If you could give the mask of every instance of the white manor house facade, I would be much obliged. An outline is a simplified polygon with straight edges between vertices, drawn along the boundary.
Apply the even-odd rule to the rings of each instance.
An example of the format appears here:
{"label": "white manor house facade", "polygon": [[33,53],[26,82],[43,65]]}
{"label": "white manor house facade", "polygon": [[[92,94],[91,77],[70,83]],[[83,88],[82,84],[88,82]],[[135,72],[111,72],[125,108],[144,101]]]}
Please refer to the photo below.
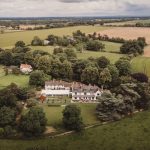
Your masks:
{"label": "white manor house facade", "polygon": [[101,96],[101,95],[103,91],[98,87],[94,85],[95,86],[90,85],[86,85],[81,83],[75,82],[69,83],[69,82],[54,80],[50,81],[46,81],[45,84],[45,89],[42,90],[41,95],[46,96],[69,96],[71,97],[73,101],[81,101],[79,100],[86,101],[96,101],[97,99],[97,97]]}

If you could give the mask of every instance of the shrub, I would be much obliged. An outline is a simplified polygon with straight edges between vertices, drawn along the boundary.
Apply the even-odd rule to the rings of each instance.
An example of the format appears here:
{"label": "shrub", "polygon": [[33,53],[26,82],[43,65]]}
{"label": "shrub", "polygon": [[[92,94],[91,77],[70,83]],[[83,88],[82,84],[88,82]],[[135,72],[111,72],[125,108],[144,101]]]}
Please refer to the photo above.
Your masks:
{"label": "shrub", "polygon": [[147,75],[143,73],[135,73],[131,75],[132,77],[133,78],[140,82],[146,82],[147,84],[148,80],[149,80]]}

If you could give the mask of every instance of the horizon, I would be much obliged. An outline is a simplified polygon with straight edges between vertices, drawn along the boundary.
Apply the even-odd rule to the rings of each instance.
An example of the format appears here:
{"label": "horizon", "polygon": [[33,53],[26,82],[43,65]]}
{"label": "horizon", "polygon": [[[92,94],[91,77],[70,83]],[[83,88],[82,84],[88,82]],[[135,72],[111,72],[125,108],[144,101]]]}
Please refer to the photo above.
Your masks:
{"label": "horizon", "polygon": [[136,16],[134,17],[141,16],[149,16],[150,12],[150,2],[147,0],[135,0],[123,0],[122,1],[116,0],[42,0],[36,0],[38,1],[32,0],[4,0],[6,1],[0,0],[0,18],[9,18],[13,17],[18,18],[23,17],[27,18],[28,17],[84,17],[89,17],[96,16],[94,17],[113,16]]}

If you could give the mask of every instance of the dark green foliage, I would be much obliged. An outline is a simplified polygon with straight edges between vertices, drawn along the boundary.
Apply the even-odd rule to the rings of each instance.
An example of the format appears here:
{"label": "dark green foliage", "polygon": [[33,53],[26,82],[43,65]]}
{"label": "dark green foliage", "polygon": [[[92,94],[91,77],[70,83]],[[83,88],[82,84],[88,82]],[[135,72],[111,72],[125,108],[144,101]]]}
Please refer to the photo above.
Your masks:
{"label": "dark green foliage", "polygon": [[45,82],[46,81],[50,79],[50,76],[46,75],[43,71],[37,70],[33,72],[32,72],[30,76],[29,83],[30,85],[37,86],[44,86]]}
{"label": "dark green foliage", "polygon": [[45,116],[45,113],[44,113],[42,108],[33,107],[35,108],[30,108],[29,113],[28,111],[25,115],[24,114],[21,118],[19,126],[20,130],[25,136],[29,137],[34,136],[38,136],[42,134],[45,130],[46,128],[47,120]]}
{"label": "dark green foliage", "polygon": [[32,46],[42,46],[43,44],[43,42],[39,37],[35,36],[31,43]]}
{"label": "dark green foliage", "polygon": [[25,43],[23,41],[19,41],[15,43],[15,47],[25,47]]}
{"label": "dark green foliage", "polygon": [[0,108],[0,127],[4,127],[8,125],[10,126],[14,126],[15,124],[16,115],[16,111],[15,110],[8,107],[4,107],[6,106]]}
{"label": "dark green foliage", "polygon": [[124,114],[125,105],[124,104],[123,100],[115,97],[114,95],[108,92],[104,92],[106,93],[103,93],[101,97],[99,97],[99,103],[96,109],[97,110],[97,114],[98,118],[102,121],[109,121],[120,120],[122,118],[122,114]]}
{"label": "dark green foliage", "polygon": [[131,74],[131,66],[130,62],[126,59],[119,59],[115,64],[117,68],[119,71],[120,76],[126,76]]}
{"label": "dark green foliage", "polygon": [[63,48],[61,47],[58,47],[54,48],[54,50],[53,54],[54,54],[57,55],[55,54],[63,53]]}
{"label": "dark green foliage", "polygon": [[73,105],[70,105],[66,106],[63,112],[63,124],[66,129],[70,130],[81,131],[83,128],[83,124],[81,116],[81,112],[80,108],[75,105],[71,104]]}
{"label": "dark green foliage", "polygon": [[87,66],[82,72],[81,77],[81,81],[87,84],[97,84],[99,79],[99,73],[98,68],[91,66]]}
{"label": "dark green foliage", "polygon": [[6,50],[1,52],[0,53],[0,64],[2,64],[8,66],[12,65],[13,63],[13,56],[11,52]]}
{"label": "dark green foliage", "polygon": [[132,77],[133,78],[138,81],[141,82],[146,82],[147,83],[149,79],[147,75],[143,73],[135,73],[131,75]]}
{"label": "dark green foliage", "polygon": [[144,46],[142,40],[139,39],[139,41],[135,40],[131,41],[131,40],[126,42],[121,46],[120,51],[122,54],[143,54],[144,50]]}
{"label": "dark green foliage", "polygon": [[97,63],[100,69],[101,68],[105,68],[110,64],[110,60],[108,59],[104,56],[101,56],[103,57],[99,57],[97,60]]}
{"label": "dark green foliage", "polygon": [[88,41],[86,44],[86,49],[92,51],[103,51],[103,50],[105,47],[106,46],[98,41],[90,40],[92,41]]}
{"label": "dark green foliage", "polygon": [[77,56],[74,49],[70,48],[68,48],[64,50],[64,52],[67,56],[67,59],[70,61],[77,58]]}

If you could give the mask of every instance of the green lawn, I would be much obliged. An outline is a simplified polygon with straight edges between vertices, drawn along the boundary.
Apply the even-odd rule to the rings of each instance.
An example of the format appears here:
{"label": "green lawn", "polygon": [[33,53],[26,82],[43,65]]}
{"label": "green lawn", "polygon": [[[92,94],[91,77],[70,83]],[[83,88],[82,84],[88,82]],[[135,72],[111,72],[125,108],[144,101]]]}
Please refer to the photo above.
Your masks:
{"label": "green lawn", "polygon": [[150,58],[143,57],[139,56],[139,57],[134,58],[131,63],[133,72],[142,72],[146,74],[150,77]]}
{"label": "green lawn", "polygon": [[81,30],[83,32],[87,33],[91,33],[103,30],[110,28],[109,27],[91,26],[75,26],[77,27],[72,27],[58,28],[52,29],[40,30],[30,31],[16,32],[10,33],[0,34],[0,47],[3,48],[7,47],[12,46],[16,43],[16,41],[22,40],[27,43],[25,44],[30,44],[32,39],[33,39],[34,36],[38,36],[42,39],[44,39],[50,34],[52,34],[60,36],[67,35],[71,35],[72,33],[73,32],[77,30]]}
{"label": "green lawn", "polygon": [[116,122],[86,130],[84,133],[80,134],[74,134],[66,136],[54,138],[54,139],[49,138],[45,139],[31,140],[0,140],[0,149],[3,150],[18,150],[21,146],[21,150],[27,150],[33,148],[33,149],[37,147],[37,148],[42,149],[44,148],[50,150],[104,150],[149,150],[150,148],[150,127],[149,129],[150,121],[150,112],[148,111],[136,114],[133,118],[127,118],[121,121]]}
{"label": "green lawn", "polygon": [[29,80],[29,76],[25,75],[17,75],[19,76],[13,75],[8,75],[6,76],[1,76],[0,79],[0,89],[5,87],[11,84],[12,83],[14,83],[21,87],[27,87],[28,85]]}
{"label": "green lawn", "polygon": [[[48,125],[58,127],[56,126],[61,125],[62,119],[62,112],[64,108],[65,107],[54,107],[42,106],[46,114],[46,116],[48,120]],[[89,124],[93,124],[99,122],[96,117],[95,114],[96,104],[77,104],[81,109],[81,111],[84,123],[87,125]]]}

